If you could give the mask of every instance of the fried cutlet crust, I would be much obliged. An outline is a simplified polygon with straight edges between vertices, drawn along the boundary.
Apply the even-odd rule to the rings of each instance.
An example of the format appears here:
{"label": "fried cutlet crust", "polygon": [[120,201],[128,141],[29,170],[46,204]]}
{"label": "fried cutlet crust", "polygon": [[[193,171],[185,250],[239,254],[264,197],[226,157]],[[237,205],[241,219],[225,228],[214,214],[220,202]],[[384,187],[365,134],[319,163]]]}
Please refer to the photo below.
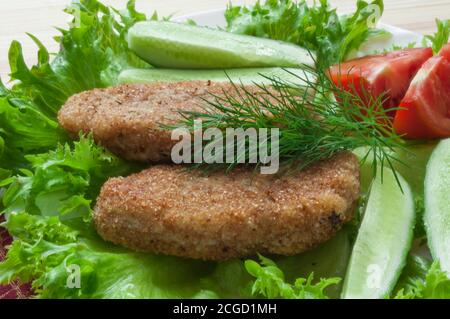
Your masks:
{"label": "fried cutlet crust", "polygon": [[[162,129],[160,125],[176,125],[182,118],[178,111],[204,111],[205,99],[210,101],[214,100],[213,95],[222,95],[226,92],[232,96],[237,95],[236,88],[230,83],[216,83],[208,81],[189,81],[172,83],[159,82],[150,84],[127,84],[104,89],[96,89],[80,93],[71,97],[61,109],[58,115],[58,120],[62,127],[75,137],[81,132],[87,133],[92,132],[94,139],[118,155],[128,160],[147,162],[169,162],[171,149],[179,141],[171,139],[171,131]],[[255,86],[245,88],[256,94],[262,94],[260,89]]]}
{"label": "fried cutlet crust", "polygon": [[351,219],[354,206],[359,194],[359,162],[352,153],[341,153],[331,159],[319,162],[302,171],[291,171],[280,176],[255,174],[253,170],[242,168],[226,173],[221,171],[213,172],[208,175],[179,166],[169,165],[158,165],[128,177],[111,178],[103,187],[95,208],[94,219],[98,233],[106,240],[138,251],[158,253],[207,260],[221,260],[252,255],[258,252],[291,255],[308,250],[328,240],[341,228],[342,224]]}

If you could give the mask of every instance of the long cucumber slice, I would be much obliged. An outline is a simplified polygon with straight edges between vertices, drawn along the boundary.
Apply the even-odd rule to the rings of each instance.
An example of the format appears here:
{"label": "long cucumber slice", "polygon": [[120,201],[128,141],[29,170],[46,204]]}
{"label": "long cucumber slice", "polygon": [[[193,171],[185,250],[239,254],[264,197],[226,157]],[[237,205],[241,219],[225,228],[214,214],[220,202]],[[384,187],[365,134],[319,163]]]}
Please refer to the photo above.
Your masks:
{"label": "long cucumber slice", "polygon": [[424,221],[428,239],[428,244],[434,259],[439,260],[442,271],[450,272],[450,138],[440,142],[432,154],[427,166],[425,181],[425,208]]}
{"label": "long cucumber slice", "polygon": [[415,217],[414,202],[411,190],[407,182],[402,177],[398,175],[402,188],[400,190],[392,170],[385,169],[381,181],[381,173],[378,173],[372,184],[364,216],[352,253],[343,287],[342,298],[351,299],[357,298],[368,299],[376,299],[386,297],[394,287],[403,268],[412,242]]}
{"label": "long cucumber slice", "polygon": [[273,78],[281,80],[284,82],[300,85],[305,85],[305,79],[309,81],[313,81],[314,77],[310,74],[301,69],[297,69],[291,68],[287,69],[279,68],[250,68],[219,70],[189,70],[159,69],[128,69],[120,73],[119,78],[119,83],[149,83],[157,81],[169,82],[186,81],[194,81],[199,80],[204,81],[223,82],[227,82],[231,81],[237,84],[252,84],[254,83],[268,85],[272,83],[268,78]]}
{"label": "long cucumber slice", "polygon": [[190,69],[219,69],[253,67],[300,67],[305,65],[314,66],[314,60],[308,51],[298,46],[289,43],[243,35],[239,35],[223,31],[202,27],[165,21],[146,21],[137,23],[128,31],[128,39],[129,47],[139,56],[151,64],[158,67]]}
{"label": "long cucumber slice", "polygon": [[[411,187],[414,195],[422,196],[424,191],[424,182],[427,163],[437,143],[433,141],[409,146],[404,149],[396,150],[394,153],[387,150],[396,160],[391,161],[395,169],[401,174]],[[373,160],[373,154],[371,154],[361,166],[361,188],[364,194],[369,188],[374,176],[373,169],[371,164]],[[360,147],[354,151],[355,155],[361,160],[364,158],[369,150],[367,147]]]}

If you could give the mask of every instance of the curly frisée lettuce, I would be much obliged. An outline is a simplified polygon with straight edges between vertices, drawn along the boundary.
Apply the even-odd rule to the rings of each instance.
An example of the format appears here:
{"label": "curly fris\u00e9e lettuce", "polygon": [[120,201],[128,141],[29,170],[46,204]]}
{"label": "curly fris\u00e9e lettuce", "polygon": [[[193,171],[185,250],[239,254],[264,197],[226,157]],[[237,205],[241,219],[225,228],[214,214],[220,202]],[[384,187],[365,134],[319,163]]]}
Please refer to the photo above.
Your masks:
{"label": "curly fris\u00e9e lettuce", "polygon": [[294,284],[290,284],[285,281],[285,276],[282,270],[271,260],[259,254],[260,264],[253,260],[247,260],[245,263],[245,267],[250,274],[256,278],[256,280],[252,287],[252,294],[259,294],[268,298],[301,299],[328,299],[328,297],[325,293],[325,289],[330,286],[338,284],[342,279],[336,277],[334,278],[320,279],[318,283],[313,283],[314,273],[312,273],[306,278],[298,278]]}
{"label": "curly fris\u00e9e lettuce", "polygon": [[231,32],[269,38],[294,43],[317,53],[317,61],[319,66],[326,67],[344,60],[351,51],[359,48],[369,37],[386,33],[386,31],[377,29],[373,27],[381,16],[384,9],[383,0],[376,0],[369,2],[358,0],[356,11],[352,14],[339,16],[334,8],[330,7],[328,0],[322,0],[309,6],[305,0],[298,1],[286,0],[266,0],[264,4],[259,1],[252,7],[229,5],[225,14],[227,25],[226,29]]}
{"label": "curly fris\u00e9e lettuce", "polygon": [[20,42],[13,41],[9,50],[10,75],[13,85],[11,89],[7,89],[0,80],[0,177],[7,176],[13,171],[27,164],[24,158],[25,154],[44,152],[53,148],[59,143],[67,142],[66,134],[57,126],[56,113],[67,98],[75,93],[94,88],[110,86],[116,83],[119,72],[127,66],[142,67],[149,66],[129,50],[125,38],[126,31],[137,21],[145,20],[147,16],[135,10],[134,1],[129,2],[126,10],[120,11],[107,7],[96,0],[82,0],[74,2],[65,10],[75,16],[71,26],[68,30],[60,29],[61,35],[54,39],[60,44],[60,51],[53,57],[36,37],[29,35],[38,47],[38,63],[30,68],[25,63]]}
{"label": "curly fris\u00e9e lettuce", "polygon": [[118,74],[124,67],[144,67],[148,65],[140,59],[129,49],[125,39],[125,35],[129,28],[137,21],[146,20],[146,16],[135,10],[134,1],[130,1],[125,11],[118,11],[108,7],[95,0],[74,1],[65,11],[73,15],[72,27],[67,30],[60,29],[61,35],[54,39],[60,44],[60,50],[52,60],[48,51],[36,37],[29,35],[38,47],[38,64],[29,69],[24,60],[21,44],[14,40],[10,46],[9,55],[11,74],[11,79],[19,81],[11,90],[16,94],[30,98],[46,114],[54,116],[68,97],[78,92],[98,87],[105,87],[116,84]]}
{"label": "curly fris\u00e9e lettuce", "polygon": [[101,147],[94,144],[92,138],[81,137],[80,141],[75,142],[72,149],[68,144],[60,145],[54,150],[41,154],[24,156],[33,170],[21,169],[21,174],[4,180],[0,183],[0,187],[9,187],[3,192],[2,201],[5,208],[4,212],[7,216],[11,213],[25,211],[30,214],[47,216],[58,215],[63,219],[70,220],[71,214],[78,213],[75,217],[90,218],[90,201],[95,199],[101,185],[109,177],[129,173],[133,167],[106,151]]}
{"label": "curly fris\u00e9e lettuce", "polygon": [[19,167],[25,163],[24,154],[35,152],[43,152],[53,148],[58,142],[66,141],[66,135],[61,128],[59,128],[57,122],[44,114],[31,104],[23,100],[4,97],[0,94],[0,167],[4,170],[12,170]]}
{"label": "curly fris\u00e9e lettuce", "polygon": [[439,263],[437,261],[431,262],[427,259],[421,256],[412,254],[409,258],[405,268],[395,290],[396,292],[392,297],[396,299],[446,299],[450,298],[450,280],[448,274],[441,270]]}
{"label": "curly fris\u00e9e lettuce", "polygon": [[442,47],[449,42],[450,38],[450,19],[446,20],[442,20],[436,19],[436,22],[437,30],[434,34],[430,35],[426,35],[423,40],[423,45],[426,46],[431,46],[433,50],[434,54],[438,54]]}
{"label": "curly fris\u00e9e lettuce", "polygon": [[125,251],[116,251],[99,240],[91,241],[81,237],[77,232],[61,223],[57,217],[51,217],[35,216],[24,213],[15,213],[10,216],[5,226],[13,235],[19,237],[13,243],[8,253],[8,259],[0,265],[0,282],[8,282],[15,277],[25,281],[33,279],[33,291],[41,298],[114,298],[185,297],[183,298],[216,296],[203,290],[199,279],[204,272],[209,272],[208,265],[166,257],[147,256]]}

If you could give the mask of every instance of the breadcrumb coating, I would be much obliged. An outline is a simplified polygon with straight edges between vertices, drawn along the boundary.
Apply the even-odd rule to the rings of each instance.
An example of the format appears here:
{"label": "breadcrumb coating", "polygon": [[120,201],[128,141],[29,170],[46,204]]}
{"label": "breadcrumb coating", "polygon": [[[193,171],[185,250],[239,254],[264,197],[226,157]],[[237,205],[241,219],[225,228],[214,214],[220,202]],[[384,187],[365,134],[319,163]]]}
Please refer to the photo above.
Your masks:
{"label": "breadcrumb coating", "polygon": [[359,163],[354,155],[346,152],[302,170],[289,171],[280,176],[258,174],[246,168],[238,168],[230,172],[216,171],[207,175],[196,170],[188,170],[184,167],[172,165],[158,165],[128,177],[111,178],[103,187],[95,208],[94,218],[97,231],[106,240],[139,251],[165,254],[207,260],[222,260],[253,255],[257,252],[290,255],[308,250],[330,239],[352,215],[359,192]]}
{"label": "breadcrumb coating", "polygon": [[[59,124],[74,137],[78,136],[79,132],[92,133],[95,140],[106,147],[119,156],[129,160],[147,162],[169,162],[171,149],[179,141],[171,140],[171,131],[162,129],[160,125],[176,125],[182,118],[178,111],[203,111],[206,103],[204,99],[212,101],[214,95],[222,95],[224,91],[233,96],[237,95],[235,87],[230,83],[216,83],[208,81],[188,81],[186,82],[158,82],[150,84],[127,84],[114,87],[83,92],[72,96],[61,109],[58,115]],[[255,86],[250,86],[245,88],[256,94],[263,94],[260,89]]]}

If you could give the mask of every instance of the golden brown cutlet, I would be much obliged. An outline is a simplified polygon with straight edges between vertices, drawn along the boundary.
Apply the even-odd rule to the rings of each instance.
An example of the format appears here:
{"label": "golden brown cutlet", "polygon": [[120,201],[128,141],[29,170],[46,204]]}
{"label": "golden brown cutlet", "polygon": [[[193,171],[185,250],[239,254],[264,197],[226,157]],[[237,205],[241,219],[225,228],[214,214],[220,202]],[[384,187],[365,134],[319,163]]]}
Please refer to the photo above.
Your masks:
{"label": "golden brown cutlet", "polygon": [[[171,140],[171,131],[162,129],[160,124],[173,125],[179,122],[182,118],[178,111],[202,111],[206,103],[203,99],[213,100],[212,94],[221,95],[225,91],[231,95],[237,95],[235,89],[231,83],[215,83],[207,81],[190,81],[186,82],[164,83],[160,82],[149,84],[129,84],[103,89],[96,89],[80,93],[73,96],[67,101],[60,111],[58,117],[59,122],[73,137],[77,137],[80,132],[92,132],[95,140],[125,159],[146,162],[170,162],[170,154],[172,147],[178,142]],[[255,86],[250,86],[245,88],[257,94],[262,92]]]}
{"label": "golden brown cutlet", "polygon": [[280,176],[256,174],[251,170],[240,168],[228,173],[217,171],[206,175],[197,171],[187,170],[182,166],[158,165],[131,176],[110,179],[103,187],[95,209],[94,218],[97,231],[106,240],[135,250],[208,260],[221,260],[252,255],[258,252],[291,255],[310,249],[328,240],[341,228],[342,224],[351,219],[354,206],[359,194],[359,162],[352,153],[342,153],[332,158],[318,163],[302,171],[291,171]]}

